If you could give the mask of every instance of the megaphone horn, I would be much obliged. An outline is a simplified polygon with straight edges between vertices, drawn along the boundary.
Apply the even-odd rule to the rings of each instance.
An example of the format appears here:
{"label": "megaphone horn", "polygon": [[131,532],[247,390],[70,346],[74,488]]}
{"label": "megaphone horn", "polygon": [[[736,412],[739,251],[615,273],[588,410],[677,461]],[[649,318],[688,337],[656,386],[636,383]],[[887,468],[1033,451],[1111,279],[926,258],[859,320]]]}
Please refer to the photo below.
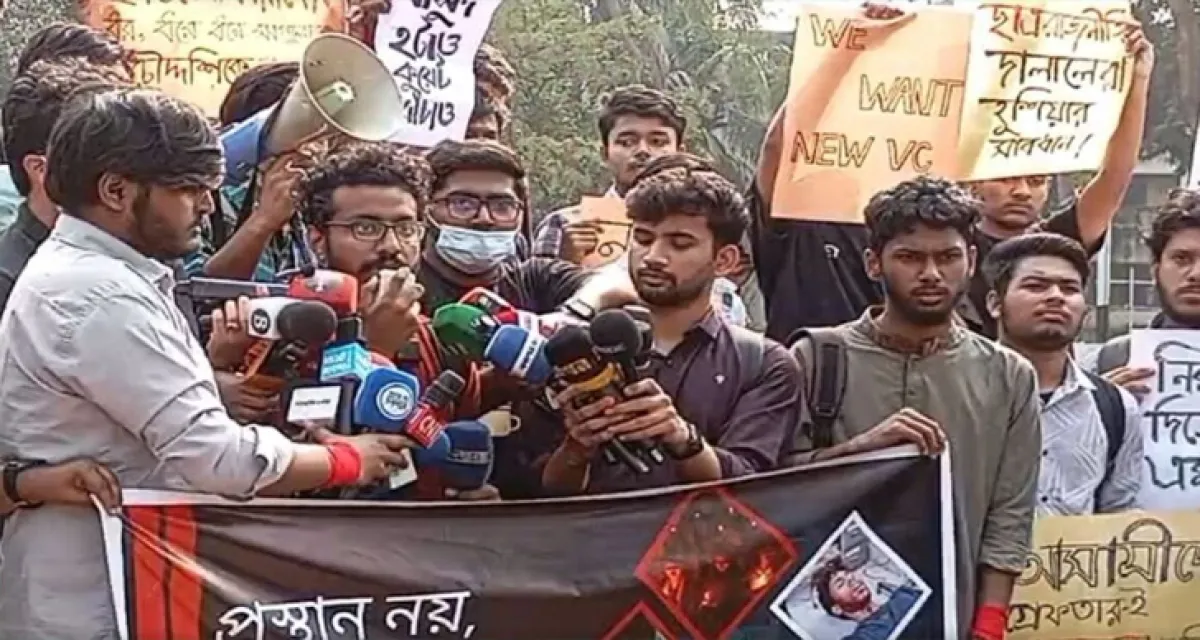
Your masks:
{"label": "megaphone horn", "polygon": [[226,156],[227,184],[242,184],[248,177],[249,171],[272,157],[294,150],[304,142],[331,129],[353,138],[366,141],[381,141],[389,138],[403,126],[403,102],[394,78],[384,63],[367,47],[355,39],[341,34],[331,33],[318,36],[308,44],[302,57],[298,79],[279,103],[226,130],[221,137]]}

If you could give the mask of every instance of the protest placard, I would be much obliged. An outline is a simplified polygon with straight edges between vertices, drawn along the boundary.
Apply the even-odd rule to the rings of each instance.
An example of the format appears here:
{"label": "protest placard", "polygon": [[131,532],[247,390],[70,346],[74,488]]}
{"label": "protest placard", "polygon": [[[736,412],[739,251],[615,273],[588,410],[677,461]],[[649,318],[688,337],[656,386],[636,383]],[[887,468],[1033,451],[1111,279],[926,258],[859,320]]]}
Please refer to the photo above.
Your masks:
{"label": "protest placard", "polygon": [[1130,366],[1148,368],[1155,371],[1155,378],[1149,382],[1152,391],[1142,402],[1143,412],[1141,426],[1144,436],[1145,462],[1138,504],[1148,509],[1200,509],[1200,343],[1192,330],[1142,330],[1133,332],[1130,345]]}
{"label": "protest placard", "polygon": [[1197,598],[1197,573],[1200,569],[1200,512],[1132,512],[1112,515],[1039,518],[1036,524],[1033,551],[1021,576],[1010,609],[1007,637],[1011,640],[1074,640],[1082,638],[1179,639],[1200,637],[1200,610]]}
{"label": "protest placard", "polygon": [[882,23],[861,18],[858,6],[805,5],[798,19],[782,149],[772,200],[772,217],[837,222],[862,222],[862,207],[874,193],[918,174],[930,173],[952,177],[957,174],[957,142],[972,13],[962,9],[926,8],[908,17]]}
{"label": "protest placard", "polygon": [[[120,516],[104,516],[105,546],[121,638],[191,640],[382,638],[463,639],[520,638],[525,640],[687,638],[698,640],[793,637],[808,640],[851,637],[858,624],[820,606],[814,599],[813,581],[828,579],[827,563],[844,562],[846,578],[878,585],[872,596],[890,615],[869,626],[878,638],[958,638],[954,537],[948,461],[911,453],[888,452],[742,479],[617,495],[542,501],[439,504],[288,500],[234,502],[193,494],[126,491]],[[818,500],[821,509],[796,509]]]}
{"label": "protest placard", "polygon": [[320,33],[336,0],[166,0],[151,2],[124,2],[116,0],[81,0],[81,10],[87,23],[110,34],[132,52],[134,80],[139,85],[158,89],[200,106],[209,117],[215,117],[231,83],[247,69],[262,63],[281,61],[299,61],[307,43]]}
{"label": "protest placard", "polygon": [[1117,126],[1133,76],[1133,59],[1125,54],[1124,31],[1132,20],[1126,0],[1008,0],[980,4],[973,27],[960,137],[960,164],[964,178],[976,180],[1090,170],[1100,168],[1110,139]]}
{"label": "protest placard", "polygon": [[584,223],[596,230],[597,240],[594,250],[582,257],[581,265],[587,268],[596,268],[613,262],[622,256],[627,249],[631,224],[627,217],[623,199],[615,197],[584,197],[579,206],[566,213],[567,223]]}
{"label": "protest placard", "polygon": [[404,103],[404,126],[392,137],[393,141],[418,147],[431,147],[446,139],[463,140],[475,105],[474,57],[502,0],[394,0],[390,12],[380,16],[375,37],[375,51],[393,73]]}

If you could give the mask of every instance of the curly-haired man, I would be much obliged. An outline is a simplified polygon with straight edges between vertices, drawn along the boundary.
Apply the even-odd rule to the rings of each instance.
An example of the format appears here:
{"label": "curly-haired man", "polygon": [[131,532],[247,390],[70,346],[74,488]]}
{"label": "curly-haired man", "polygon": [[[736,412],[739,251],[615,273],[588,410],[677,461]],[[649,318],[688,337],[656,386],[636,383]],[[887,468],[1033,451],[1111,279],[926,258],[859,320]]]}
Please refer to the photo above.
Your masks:
{"label": "curly-haired man", "polygon": [[[954,319],[955,307],[967,291],[977,261],[973,241],[981,204],[962,187],[941,179],[920,177],[876,194],[864,210],[869,242],[865,257],[869,276],[882,284],[884,305],[869,309],[860,319],[833,328],[809,331],[792,347],[810,385],[810,408],[798,428],[796,461],[812,461],[911,443],[928,455],[950,449],[954,466],[955,517],[958,540],[959,620],[974,620],[970,638],[1001,638],[1015,577],[1022,572],[1031,536],[1041,443],[1037,389],[1034,368],[1020,355],[972,332]],[[844,385],[822,383],[821,376],[838,368],[855,384],[855,402],[844,402]]]}

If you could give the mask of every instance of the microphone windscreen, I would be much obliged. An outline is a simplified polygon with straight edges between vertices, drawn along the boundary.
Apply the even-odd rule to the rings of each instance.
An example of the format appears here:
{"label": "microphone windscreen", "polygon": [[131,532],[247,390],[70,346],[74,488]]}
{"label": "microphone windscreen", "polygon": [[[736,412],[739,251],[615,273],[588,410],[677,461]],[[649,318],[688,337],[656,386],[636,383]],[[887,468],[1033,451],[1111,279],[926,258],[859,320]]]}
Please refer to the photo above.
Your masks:
{"label": "microphone windscreen", "polygon": [[460,490],[469,490],[478,489],[488,482],[492,473],[494,461],[494,442],[488,425],[476,420],[450,422],[443,432],[449,444],[446,450],[438,452],[434,448],[414,450],[414,459],[418,465],[434,467],[440,471],[445,483],[448,487]]}
{"label": "microphone windscreen", "polygon": [[549,338],[543,350],[547,359],[552,366],[560,367],[583,358],[594,358],[593,346],[587,330],[575,325],[566,325]]}
{"label": "microphone windscreen", "polygon": [[322,301],[329,305],[341,316],[354,315],[358,310],[359,282],[352,276],[331,270],[316,270],[311,276],[299,275],[290,281],[288,287],[288,295],[298,299]]}
{"label": "microphone windscreen", "polygon": [[328,342],[333,335],[337,325],[337,316],[330,306],[322,302],[314,300],[298,300],[282,308],[279,313],[276,322],[282,339],[288,341],[299,341],[311,346],[320,346]]}
{"label": "microphone windscreen", "polygon": [[459,303],[452,303],[441,306],[434,314],[431,324],[433,330],[439,342],[450,352],[477,360],[483,357],[483,353],[487,344],[483,327],[484,321],[488,316],[484,311],[476,307]]}
{"label": "microphone windscreen", "polygon": [[355,380],[360,381],[366,377],[372,370],[370,355],[364,347],[357,343],[347,343],[328,347],[323,351],[320,368],[320,382],[334,382],[344,380]]}
{"label": "microphone windscreen", "polygon": [[544,353],[546,339],[521,327],[512,325],[505,325],[498,328],[485,350],[484,358],[506,373],[535,386],[545,385],[552,373],[552,368]]}
{"label": "microphone windscreen", "polygon": [[609,358],[635,357],[641,350],[643,341],[642,334],[634,318],[622,309],[609,309],[596,314],[589,327],[589,334],[597,352]]}
{"label": "microphone windscreen", "polygon": [[405,425],[415,409],[420,393],[420,383],[416,377],[406,372],[395,369],[377,368],[372,370],[366,375],[356,391],[353,406],[353,422],[357,425],[376,432],[403,433]]}

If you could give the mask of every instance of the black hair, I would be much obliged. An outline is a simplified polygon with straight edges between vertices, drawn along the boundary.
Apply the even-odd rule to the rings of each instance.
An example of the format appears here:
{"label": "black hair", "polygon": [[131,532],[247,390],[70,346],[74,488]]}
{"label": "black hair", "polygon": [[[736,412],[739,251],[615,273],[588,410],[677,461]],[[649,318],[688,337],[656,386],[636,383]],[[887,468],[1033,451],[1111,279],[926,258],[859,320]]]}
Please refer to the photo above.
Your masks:
{"label": "black hair", "polygon": [[604,101],[599,114],[598,125],[602,143],[606,146],[609,142],[609,137],[619,118],[626,116],[658,119],[675,131],[679,141],[683,140],[687,126],[687,120],[677,103],[669,96],[661,91],[641,85],[631,85],[618,88]]}
{"label": "black hair", "polygon": [[450,175],[463,171],[492,171],[504,174],[512,178],[516,184],[515,192],[528,213],[528,190],[526,169],[517,154],[510,148],[496,141],[477,139],[461,141],[447,140],[438,144],[427,152],[426,157],[431,169],[433,178],[430,192],[435,192],[443,186]]}
{"label": "black hair", "polygon": [[125,65],[129,59],[127,53],[116,39],[104,31],[78,23],[54,23],[40,30],[29,39],[19,56],[14,71],[14,75],[24,75],[37,61],[56,61],[66,58],[82,58],[93,64],[105,66]]}
{"label": "black hair", "polygon": [[1158,207],[1149,233],[1144,240],[1151,253],[1154,263],[1160,262],[1165,247],[1177,233],[1184,230],[1200,228],[1200,190],[1192,188],[1178,188],[1171,191],[1166,202]]}
{"label": "black hair", "polygon": [[475,105],[471,116],[471,120],[493,117],[496,119],[498,134],[502,135],[506,128],[510,114],[506,105],[492,97],[482,86],[477,85],[475,89]]}
{"label": "black hair", "polygon": [[817,601],[827,614],[842,619],[849,619],[844,615],[835,611],[837,604],[833,599],[831,584],[836,574],[848,571],[842,558],[838,556],[827,561],[814,572],[812,581]]}
{"label": "black hair", "polygon": [[715,164],[709,159],[687,152],[676,152],[661,155],[654,158],[642,168],[634,178],[629,188],[631,190],[644,180],[654,175],[670,169],[681,168],[691,171],[705,171],[715,173],[720,173]]}
{"label": "black hair", "polygon": [[297,182],[295,189],[295,206],[305,222],[322,230],[334,215],[333,196],[338,188],[350,186],[399,187],[416,199],[418,215],[422,215],[429,199],[432,176],[428,163],[419,155],[390,142],[350,142],[333,148],[316,164],[307,169]]}
{"label": "black hair", "polygon": [[864,210],[864,219],[869,232],[869,246],[873,250],[880,253],[886,245],[902,235],[913,233],[920,225],[936,229],[953,229],[961,234],[969,246],[974,244],[975,228],[980,218],[981,203],[963,186],[941,178],[925,176],[918,176],[876,193],[870,199]]}
{"label": "black hair", "polygon": [[142,185],[176,188],[185,187],[216,188],[223,173],[222,149],[215,131],[201,112],[190,103],[153,90],[118,89],[84,95],[72,101],[64,110],[53,129],[49,139],[46,185],[49,196],[69,214],[78,215],[79,208],[99,202],[99,181],[105,174],[115,174]]}
{"label": "black hair", "polygon": [[84,91],[102,91],[128,84],[123,74],[110,67],[94,65],[81,58],[67,58],[60,60],[40,60],[30,66],[27,73],[17,78],[11,86],[3,105],[3,144],[10,167],[11,178],[18,192],[27,198],[33,185],[22,161],[29,155],[45,155],[52,129],[68,101]]}
{"label": "black hair", "polygon": [[660,168],[649,176],[644,169],[638,183],[626,195],[626,211],[630,220],[655,224],[672,215],[683,215],[704,217],[718,247],[739,244],[747,228],[747,218],[744,201],[735,186],[719,173],[708,168],[688,166],[687,162],[675,159],[676,167]]}
{"label": "black hair", "polygon": [[1008,239],[996,245],[990,252],[983,265],[983,271],[992,289],[1002,296],[1007,292],[1017,268],[1024,259],[1035,257],[1057,257],[1069,262],[1079,275],[1082,283],[1086,283],[1090,273],[1088,253],[1078,241],[1059,234],[1042,232],[1026,234]]}
{"label": "black hair", "polygon": [[299,64],[295,62],[277,62],[259,65],[251,68],[239,75],[230,86],[220,106],[219,113],[220,125],[226,126],[244,121],[262,110],[272,106],[285,96],[299,74]]}

